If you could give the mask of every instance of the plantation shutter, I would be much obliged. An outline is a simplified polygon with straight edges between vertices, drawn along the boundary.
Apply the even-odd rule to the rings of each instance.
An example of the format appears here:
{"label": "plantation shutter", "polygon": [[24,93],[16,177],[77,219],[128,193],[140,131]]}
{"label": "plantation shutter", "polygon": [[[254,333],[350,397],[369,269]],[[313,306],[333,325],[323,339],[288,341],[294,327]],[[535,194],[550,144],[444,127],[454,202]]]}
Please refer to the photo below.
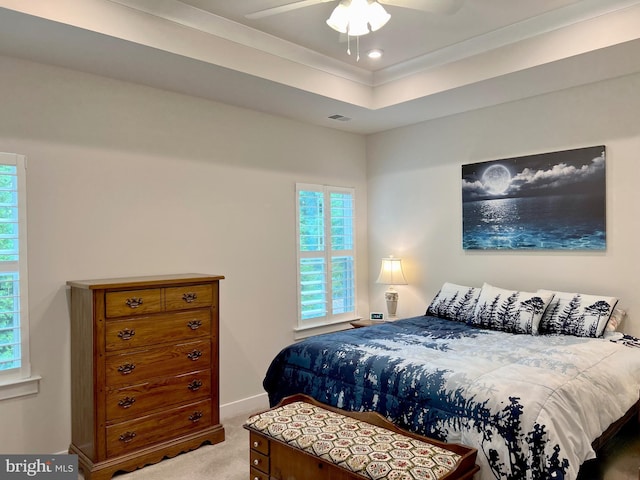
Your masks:
{"label": "plantation shutter", "polygon": [[28,351],[27,281],[26,246],[26,199],[25,160],[23,156],[14,154],[0,153],[0,378],[27,378],[30,374],[30,367]]}
{"label": "plantation shutter", "polygon": [[303,328],[333,323],[353,319],[355,315],[356,297],[355,284],[355,220],[354,189],[304,184],[296,184],[297,210],[298,274],[298,287],[299,327]]}

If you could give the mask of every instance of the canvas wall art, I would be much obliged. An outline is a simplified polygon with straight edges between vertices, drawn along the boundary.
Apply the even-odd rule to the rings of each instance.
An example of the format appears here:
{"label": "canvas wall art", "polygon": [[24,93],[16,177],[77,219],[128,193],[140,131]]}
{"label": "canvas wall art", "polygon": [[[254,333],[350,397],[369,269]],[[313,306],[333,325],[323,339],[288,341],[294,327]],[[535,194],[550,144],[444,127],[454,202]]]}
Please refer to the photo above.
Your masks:
{"label": "canvas wall art", "polygon": [[604,250],[606,245],[605,145],[462,165],[463,249],[477,249],[582,250]]}

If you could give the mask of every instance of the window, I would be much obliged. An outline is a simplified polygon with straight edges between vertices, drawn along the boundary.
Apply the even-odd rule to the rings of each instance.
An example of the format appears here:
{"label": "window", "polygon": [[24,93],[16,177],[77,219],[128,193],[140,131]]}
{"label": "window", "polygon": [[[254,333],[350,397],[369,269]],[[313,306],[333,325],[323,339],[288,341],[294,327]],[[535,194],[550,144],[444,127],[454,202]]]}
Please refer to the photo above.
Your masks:
{"label": "window", "polygon": [[[26,173],[24,156],[14,154],[0,153],[0,386],[0,398],[4,398],[37,392],[37,385],[25,385],[31,382],[28,341],[27,289],[26,236]],[[23,385],[16,390],[15,385]]]}
{"label": "window", "polygon": [[298,268],[298,299],[299,313],[298,328],[319,326],[354,319],[356,315],[355,264],[355,226],[354,189],[304,184],[296,184],[297,210]]}

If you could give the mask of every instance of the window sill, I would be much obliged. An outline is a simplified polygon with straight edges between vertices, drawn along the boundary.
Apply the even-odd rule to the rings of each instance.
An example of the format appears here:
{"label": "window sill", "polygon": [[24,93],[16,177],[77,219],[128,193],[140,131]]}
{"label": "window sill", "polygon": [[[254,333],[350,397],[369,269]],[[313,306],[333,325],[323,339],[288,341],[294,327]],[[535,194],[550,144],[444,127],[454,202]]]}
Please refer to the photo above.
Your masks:
{"label": "window sill", "polygon": [[39,382],[42,378],[39,376],[32,376],[26,379],[22,379],[3,381],[0,380],[0,400],[2,400],[36,394],[39,392]]}
{"label": "window sill", "polygon": [[313,336],[328,333],[349,329],[351,328],[350,322],[361,319],[361,317],[356,317],[349,319],[329,324],[294,328],[294,339],[299,340]]}

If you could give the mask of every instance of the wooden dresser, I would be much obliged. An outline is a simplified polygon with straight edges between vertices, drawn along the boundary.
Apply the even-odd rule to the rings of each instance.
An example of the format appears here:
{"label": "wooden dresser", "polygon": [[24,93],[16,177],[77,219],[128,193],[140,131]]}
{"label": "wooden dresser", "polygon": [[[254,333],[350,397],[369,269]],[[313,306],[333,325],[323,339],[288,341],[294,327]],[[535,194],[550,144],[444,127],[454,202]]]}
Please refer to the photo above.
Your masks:
{"label": "wooden dresser", "polygon": [[193,274],[80,281],[69,281],[71,301],[71,374],[72,442],[68,452],[77,454],[85,479],[101,480],[108,479],[119,470],[130,471],[198,447],[205,442],[217,443],[224,440],[224,429],[219,420],[219,282],[224,276]]}

